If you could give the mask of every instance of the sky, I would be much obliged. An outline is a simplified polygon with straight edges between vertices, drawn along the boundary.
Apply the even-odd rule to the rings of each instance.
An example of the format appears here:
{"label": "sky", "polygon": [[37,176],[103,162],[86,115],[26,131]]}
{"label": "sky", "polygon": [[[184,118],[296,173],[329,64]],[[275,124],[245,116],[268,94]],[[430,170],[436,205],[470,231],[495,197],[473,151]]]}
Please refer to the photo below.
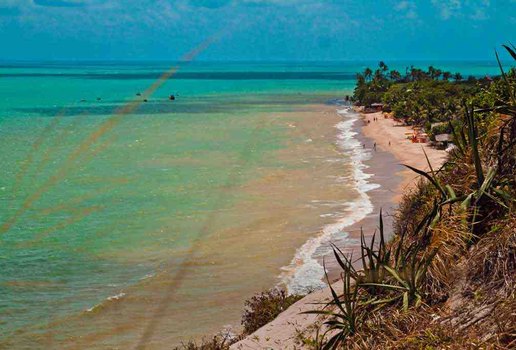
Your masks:
{"label": "sky", "polygon": [[494,48],[511,41],[516,45],[516,0],[421,0],[404,1],[382,0],[113,0],[0,0],[0,60],[156,60],[171,61],[176,60],[208,38],[217,37],[199,56],[198,60],[235,61],[260,60],[309,61],[374,60],[492,60]]}

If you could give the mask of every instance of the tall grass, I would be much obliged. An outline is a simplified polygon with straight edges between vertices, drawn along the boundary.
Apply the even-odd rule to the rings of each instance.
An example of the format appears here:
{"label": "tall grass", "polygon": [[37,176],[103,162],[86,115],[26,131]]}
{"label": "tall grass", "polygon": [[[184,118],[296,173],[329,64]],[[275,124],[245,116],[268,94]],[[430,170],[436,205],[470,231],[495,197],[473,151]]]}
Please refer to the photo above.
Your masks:
{"label": "tall grass", "polygon": [[[406,166],[426,180],[420,184],[414,195],[406,197],[397,222],[397,234],[392,242],[386,243],[381,211],[379,230],[372,235],[370,241],[361,233],[360,257],[355,261],[333,245],[333,253],[341,269],[343,293],[339,295],[330,284],[332,299],[323,309],[310,312],[327,316],[321,349],[350,348],[382,348],[380,344],[391,344],[384,348],[406,348],[408,343],[423,345],[455,344],[460,347],[468,343],[469,336],[461,332],[477,322],[484,322],[485,329],[474,328],[476,332],[485,336],[469,340],[469,344],[516,344],[516,328],[510,325],[512,316],[501,319],[476,311],[474,304],[468,303],[460,289],[474,290],[473,297],[481,299],[493,311],[497,306],[501,315],[515,315],[510,310],[516,295],[516,216],[514,212],[516,180],[516,71],[505,75],[496,52],[496,57],[501,70],[501,77],[489,86],[484,94],[463,102],[462,119],[449,123],[456,147],[443,167],[436,172],[428,160],[429,172]],[[461,315],[461,309],[453,310],[454,322],[462,322],[461,327],[447,331],[441,323],[430,322],[430,313],[441,314],[439,307],[453,294],[456,304],[472,311]],[[418,334],[416,338],[404,335],[411,314],[416,324],[428,330],[424,335],[413,326],[409,330]],[[487,98],[492,107],[475,108],[475,103]],[[510,56],[516,60],[516,47],[504,45]],[[509,299],[499,301],[500,295]],[[361,263],[360,269],[353,263]],[[385,328],[379,331],[379,325]]]}

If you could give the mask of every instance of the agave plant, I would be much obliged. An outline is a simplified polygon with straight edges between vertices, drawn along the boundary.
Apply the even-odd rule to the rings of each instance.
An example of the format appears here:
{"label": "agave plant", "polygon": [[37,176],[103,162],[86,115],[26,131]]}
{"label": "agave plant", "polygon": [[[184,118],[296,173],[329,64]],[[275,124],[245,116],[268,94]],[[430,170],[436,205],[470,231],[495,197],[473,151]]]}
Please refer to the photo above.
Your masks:
{"label": "agave plant", "polygon": [[417,307],[422,303],[422,290],[428,268],[437,252],[437,248],[432,249],[430,253],[425,252],[421,244],[415,242],[406,249],[404,249],[402,254],[396,263],[394,267],[385,266],[385,268],[395,280],[398,283],[386,284],[382,284],[381,287],[399,291],[402,293],[397,297],[403,299],[403,309],[407,311],[410,305],[414,305]]}
{"label": "agave plant", "polygon": [[354,270],[351,259],[346,258],[345,260],[341,260],[345,267],[344,271],[341,276],[343,290],[341,296],[337,293],[329,281],[324,262],[323,263],[326,279],[333,299],[321,310],[312,310],[303,313],[308,314],[315,314],[327,316],[327,320],[322,324],[327,328],[322,336],[323,340],[330,334],[329,340],[322,345],[321,350],[336,349],[350,336],[354,335],[357,331],[359,326],[365,317],[365,307],[368,303],[365,301],[360,300],[359,287],[352,278],[352,274],[347,272]]}
{"label": "agave plant", "polygon": [[[379,240],[377,248],[376,246],[377,230],[373,233],[369,245],[361,228],[361,243],[360,250],[361,254],[360,259],[362,266],[361,270],[356,270],[351,257],[346,256],[336,245],[332,244],[333,252],[337,262],[345,274],[349,274],[358,284],[363,285],[366,283],[380,283],[384,281],[385,273],[384,267],[389,261],[391,254],[391,250],[387,246],[385,238],[382,210],[380,210],[379,221],[379,229],[378,234]],[[375,294],[374,288],[368,288],[369,294]]]}
{"label": "agave plant", "polygon": [[371,282],[362,283],[363,287],[374,287],[380,289],[394,291],[394,296],[390,296],[382,299],[374,300],[373,303],[377,305],[384,305],[401,299],[404,311],[408,309],[410,305],[420,306],[422,299],[424,283],[427,271],[433,259],[437,253],[438,248],[434,248],[428,254],[425,250],[431,235],[431,229],[436,222],[440,217],[437,203],[434,202],[433,209],[420,222],[417,226],[414,233],[418,240],[406,246],[406,234],[402,234],[396,244],[392,258],[392,262],[388,260],[382,263],[382,267],[388,274],[391,278],[379,283]]}
{"label": "agave plant", "polygon": [[[367,245],[365,237],[361,229],[361,247],[362,275],[360,279],[359,277],[358,283],[362,284],[367,283],[382,283],[385,278],[385,271],[384,266],[389,262],[391,254],[390,248],[387,247],[384,234],[384,229],[382,211],[380,209],[379,220],[379,241],[378,248],[375,250],[375,245],[376,231],[373,235],[370,244]],[[369,289],[370,293],[374,294],[377,291]]]}

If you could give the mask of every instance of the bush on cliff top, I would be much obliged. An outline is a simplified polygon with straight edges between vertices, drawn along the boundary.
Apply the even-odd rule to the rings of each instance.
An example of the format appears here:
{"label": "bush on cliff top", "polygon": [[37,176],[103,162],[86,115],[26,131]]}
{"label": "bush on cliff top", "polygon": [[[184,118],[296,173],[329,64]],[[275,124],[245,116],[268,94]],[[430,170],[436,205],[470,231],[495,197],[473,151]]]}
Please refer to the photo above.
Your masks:
{"label": "bush on cliff top", "polygon": [[253,297],[245,302],[245,310],[241,321],[245,334],[250,334],[275,319],[279,314],[285,310],[291,305],[302,298],[302,296],[296,295],[289,295],[284,290],[275,288],[261,293]]}

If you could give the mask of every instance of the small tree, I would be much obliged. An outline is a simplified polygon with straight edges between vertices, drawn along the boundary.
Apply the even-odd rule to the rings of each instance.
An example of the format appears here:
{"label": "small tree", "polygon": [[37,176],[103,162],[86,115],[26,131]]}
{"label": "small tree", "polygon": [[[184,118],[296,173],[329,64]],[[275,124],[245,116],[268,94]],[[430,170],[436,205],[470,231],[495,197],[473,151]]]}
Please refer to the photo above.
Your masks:
{"label": "small tree", "polygon": [[391,70],[389,74],[390,79],[397,82],[401,80],[401,74],[396,70]]}

